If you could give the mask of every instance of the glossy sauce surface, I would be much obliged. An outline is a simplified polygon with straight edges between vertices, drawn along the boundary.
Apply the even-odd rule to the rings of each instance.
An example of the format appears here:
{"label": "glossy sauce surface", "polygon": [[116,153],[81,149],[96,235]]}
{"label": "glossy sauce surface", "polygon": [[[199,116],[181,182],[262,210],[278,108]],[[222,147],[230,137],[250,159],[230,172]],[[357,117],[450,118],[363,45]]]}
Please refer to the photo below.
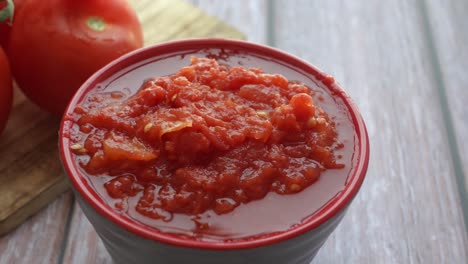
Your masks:
{"label": "glossy sauce surface", "polygon": [[[158,114],[149,115],[144,111],[133,116],[140,117],[126,122],[114,122],[105,121],[101,109],[93,112],[93,108],[114,107],[113,113],[122,113],[122,106],[132,100],[153,100],[150,105],[155,106],[157,93],[147,96],[135,96],[136,92],[155,91],[154,86],[163,87],[164,80],[155,76],[166,76],[191,63],[188,56],[176,56],[165,59],[164,64],[180,64],[171,68],[172,72],[158,73],[161,60],[153,61],[132,69],[131,73],[119,74],[90,93],[76,111],[77,117],[72,140],[75,144],[71,148],[77,155],[77,160],[98,192],[111,206],[137,220],[165,232],[170,232],[205,240],[235,239],[285,230],[305,219],[322,206],[342,189],[347,176],[352,169],[354,140],[354,131],[344,106],[327,91],[319,81],[309,79],[293,69],[282,67],[281,71],[267,71],[264,65],[276,66],[265,60],[261,65],[265,73],[275,73],[279,72],[295,82],[288,83],[282,76],[265,74],[262,80],[249,83],[245,82],[250,73],[246,68],[254,66],[261,58],[229,56],[219,60],[223,64],[233,65],[242,77],[234,80],[244,82],[233,87],[215,87],[216,83],[203,83],[208,89],[222,91],[210,101],[205,97],[199,103],[216,107],[216,97],[223,97],[221,106],[239,97],[247,100],[248,108],[234,110],[244,118],[235,119],[232,113],[226,116],[225,129],[215,135],[220,143],[210,138],[208,146],[203,147],[198,136],[193,136],[194,131],[208,138],[212,133],[202,133],[203,129],[200,124],[179,111],[172,122],[160,122],[174,115],[164,115],[168,110],[157,106]],[[163,95],[165,99],[157,99],[175,107],[169,107],[169,111],[185,108],[188,104],[182,100],[190,97],[193,105],[193,94],[182,96],[180,88],[176,93]],[[187,86],[196,81],[188,74],[179,72],[180,76],[172,76],[178,86]],[[155,179],[147,169],[161,175],[161,167],[170,171],[166,180]],[[212,112],[206,112],[202,123],[212,122],[213,116],[219,118],[220,108]],[[219,66],[213,65],[211,60],[195,60],[195,65],[211,69]],[[321,146],[330,153],[308,149],[303,146]],[[188,138],[184,144],[190,148],[175,145],[183,137]],[[276,92],[287,91],[278,98],[267,98]],[[215,177],[222,174],[238,180],[234,184],[232,179]],[[89,143],[89,135],[103,135]],[[285,86],[279,90],[270,90],[268,86]],[[288,115],[295,115],[294,122],[286,121]],[[244,135],[233,140],[233,131]],[[237,97],[224,97],[225,93],[235,93]],[[103,158],[93,159],[100,150]],[[238,106],[247,103],[237,101],[233,105]],[[311,90],[302,86],[297,81],[305,83]],[[166,86],[164,91],[169,92],[175,90]],[[122,160],[135,161],[122,165]],[[232,171],[225,169],[234,163]],[[264,74],[256,68],[253,73]],[[322,122],[328,125],[320,130]],[[176,195],[189,192],[185,197]],[[239,123],[235,127],[226,124]],[[121,110],[114,110],[117,104]],[[317,136],[320,131],[324,136]],[[210,181],[214,176],[216,181]]]}

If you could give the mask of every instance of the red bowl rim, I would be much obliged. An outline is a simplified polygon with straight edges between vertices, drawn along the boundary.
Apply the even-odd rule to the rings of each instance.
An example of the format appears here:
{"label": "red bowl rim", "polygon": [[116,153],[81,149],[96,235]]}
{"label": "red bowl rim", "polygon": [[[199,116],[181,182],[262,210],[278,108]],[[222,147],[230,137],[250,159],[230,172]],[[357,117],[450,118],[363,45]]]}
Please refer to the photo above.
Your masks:
{"label": "red bowl rim", "polygon": [[342,99],[347,106],[355,127],[359,151],[355,168],[352,175],[349,175],[343,191],[330,200],[319,212],[304,222],[288,230],[270,234],[251,239],[226,242],[201,241],[183,237],[168,233],[164,233],[126,217],[112,209],[109,205],[105,203],[88,183],[78,168],[69,149],[69,142],[68,137],[63,135],[69,132],[68,115],[89,89],[105,76],[109,76],[116,72],[144,59],[157,56],[153,53],[157,50],[161,50],[160,55],[167,53],[196,48],[196,47],[205,48],[233,47],[237,50],[244,50],[265,55],[294,66],[306,73],[314,76],[319,80],[324,79],[329,75],[307,62],[297,57],[274,48],[249,42],[236,40],[217,38],[199,38],[197,39],[187,39],[167,42],[139,49],[122,56],[107,65],[95,73],[82,85],[68,105],[61,123],[59,134],[59,143],[60,157],[65,170],[71,183],[76,190],[84,199],[89,204],[100,214],[110,220],[118,226],[136,235],[159,242],[183,247],[216,250],[229,250],[253,248],[278,243],[298,236],[314,229],[332,218],[347,206],[355,196],[363,183],[367,170],[369,158],[369,140],[364,122],[357,107],[351,99],[336,82],[330,85],[324,85]]}

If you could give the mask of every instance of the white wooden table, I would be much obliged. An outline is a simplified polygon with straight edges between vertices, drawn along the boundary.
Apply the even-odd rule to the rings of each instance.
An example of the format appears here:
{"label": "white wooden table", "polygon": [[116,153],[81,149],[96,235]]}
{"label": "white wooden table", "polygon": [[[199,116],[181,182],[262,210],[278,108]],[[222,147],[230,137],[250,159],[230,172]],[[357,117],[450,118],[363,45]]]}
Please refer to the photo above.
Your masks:
{"label": "white wooden table", "polygon": [[[326,243],[313,263],[450,263],[468,263],[468,241],[467,237],[468,205],[468,0],[371,0],[367,1],[353,0],[240,0],[236,1],[218,0],[192,0],[191,2],[207,12],[237,27],[247,35],[249,40],[274,46],[304,58],[331,74],[341,83],[358,104],[366,121],[371,141],[371,160],[367,178],[359,194],[341,224]],[[0,238],[0,263],[112,263],[100,240],[68,192],[7,236]]]}

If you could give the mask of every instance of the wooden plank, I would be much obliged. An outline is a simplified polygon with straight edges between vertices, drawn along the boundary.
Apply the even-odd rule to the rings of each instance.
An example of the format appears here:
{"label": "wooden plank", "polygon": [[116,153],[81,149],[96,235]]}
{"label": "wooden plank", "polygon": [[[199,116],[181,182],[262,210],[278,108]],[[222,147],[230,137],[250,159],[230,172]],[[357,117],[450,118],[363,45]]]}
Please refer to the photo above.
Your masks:
{"label": "wooden plank", "polygon": [[69,205],[71,201],[72,194],[69,191],[61,196],[47,207],[47,208],[31,218],[18,228],[12,232],[0,238],[0,263],[5,264],[38,263],[58,263],[59,254],[65,228],[67,216],[69,215]]}
{"label": "wooden plank", "polygon": [[426,42],[427,37],[422,24],[423,18],[418,1],[342,1],[338,0],[324,1],[294,1],[295,9],[288,1],[275,1],[275,44],[280,47],[316,64],[336,77],[358,104],[367,123],[371,144],[371,160],[367,178],[359,194],[339,227],[327,242],[314,263],[466,263],[468,246],[457,190],[438,92],[435,82],[430,50]]}
{"label": "wooden plank", "polygon": [[[242,33],[212,17],[204,14],[203,12],[184,2],[180,1],[165,0],[161,1],[143,0],[133,0],[132,3],[136,9],[142,23],[144,31],[146,45],[168,40],[183,38],[198,37],[217,37],[236,38],[240,39],[246,37]],[[82,212],[77,203],[75,203],[72,218],[63,259],[63,263],[112,263],[108,254],[96,233]]]}
{"label": "wooden plank", "polygon": [[57,141],[58,119],[50,116],[25,99],[18,89],[15,89],[15,98],[13,110],[5,131],[0,140],[0,183],[0,236],[17,226],[30,216],[49,203],[67,188],[58,156]]}
{"label": "wooden plank", "polygon": [[248,36],[249,41],[261,43],[266,43],[268,38],[267,27],[268,18],[267,13],[267,0],[233,1],[205,0],[187,0],[192,4],[203,9],[207,13],[218,18],[227,23],[233,25]]}
{"label": "wooden plank", "polygon": [[465,211],[466,225],[468,224],[468,109],[467,105],[468,99],[468,76],[467,72],[468,68],[468,21],[467,17],[468,11],[468,1],[463,0],[445,1],[428,0],[426,10],[428,12],[429,28],[432,32],[430,41],[434,41],[434,50],[437,54],[436,60],[437,68],[440,74],[437,75],[440,80],[441,92],[446,95],[447,100],[443,102],[449,111],[446,115],[450,128],[449,135],[455,139],[452,143],[452,150],[454,157],[457,161],[455,165],[457,167],[459,180],[458,182],[462,198]]}
{"label": "wooden plank", "polygon": [[236,29],[208,15],[200,10],[185,2],[180,0],[173,1],[171,0],[160,0],[156,1],[142,0],[132,0],[130,1],[137,11],[140,21],[143,26],[145,41],[145,45],[147,45],[169,40],[173,40],[185,38],[206,37],[218,37],[242,39],[246,37]]}

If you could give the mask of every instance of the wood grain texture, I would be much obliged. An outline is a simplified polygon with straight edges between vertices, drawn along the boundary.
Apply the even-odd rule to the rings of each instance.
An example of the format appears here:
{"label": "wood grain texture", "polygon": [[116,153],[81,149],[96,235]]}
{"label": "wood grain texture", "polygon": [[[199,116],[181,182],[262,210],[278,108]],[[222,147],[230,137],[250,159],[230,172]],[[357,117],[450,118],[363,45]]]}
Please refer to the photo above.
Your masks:
{"label": "wood grain texture", "polygon": [[[135,7],[143,27],[146,45],[157,43],[163,41],[183,38],[198,37],[208,37],[245,38],[244,34],[212,17],[204,14],[203,12],[184,2],[180,1],[165,0],[161,1],[143,0],[133,0],[132,3]],[[72,264],[91,263],[112,263],[109,255],[105,249],[103,244],[79,207],[78,203],[75,203],[69,231],[67,235],[66,247],[64,253],[63,262]]]}
{"label": "wood grain texture", "polygon": [[72,196],[70,191],[62,195],[45,209],[28,220],[20,227],[7,235],[0,238],[0,264],[14,264],[33,263],[42,264],[57,263],[59,257],[61,244],[62,243],[66,220],[69,213],[69,205]]}
{"label": "wood grain texture", "polygon": [[30,102],[15,88],[14,106],[5,131],[0,140],[0,187],[0,236],[11,230],[53,200],[61,193],[67,189],[67,187],[58,156],[57,143],[57,134],[59,120],[42,111]]}
{"label": "wood grain texture", "polygon": [[451,119],[450,129],[455,129],[454,136],[457,142],[453,142],[455,155],[459,155],[460,159],[459,178],[460,176],[459,184],[464,185],[464,189],[461,190],[464,201],[465,210],[465,217],[468,217],[468,127],[468,49],[468,1],[462,0],[447,1],[437,0],[428,0],[426,2],[429,21],[429,29],[432,33],[431,37],[431,41],[435,42],[435,52],[437,57],[435,63],[439,63],[441,87],[447,95],[447,105]]}
{"label": "wood grain texture", "polygon": [[131,4],[135,7],[141,23],[143,26],[143,30],[145,41],[145,45],[147,45],[169,40],[173,40],[185,38],[206,37],[218,37],[242,39],[246,36],[236,29],[224,23],[219,20],[209,16],[205,13],[189,4],[180,0],[160,0],[156,1],[144,0],[130,0]]}
{"label": "wood grain texture", "polygon": [[423,26],[423,18],[418,1],[365,1],[308,1],[293,1],[296,8],[291,8],[291,2],[275,1],[276,20],[274,25],[276,45],[316,64],[326,71],[334,75],[355,100],[360,108],[368,127],[371,144],[371,159],[367,178],[359,194],[339,227],[322,249],[314,263],[466,263],[468,246],[446,132],[443,128],[444,123],[434,78],[434,69]]}
{"label": "wood grain texture", "polygon": [[268,38],[267,27],[268,18],[267,13],[267,0],[230,1],[208,0],[189,0],[189,2],[198,7],[200,7],[207,13],[216,17],[229,24],[235,25],[239,30],[247,35],[249,41],[260,43],[266,43]]}

